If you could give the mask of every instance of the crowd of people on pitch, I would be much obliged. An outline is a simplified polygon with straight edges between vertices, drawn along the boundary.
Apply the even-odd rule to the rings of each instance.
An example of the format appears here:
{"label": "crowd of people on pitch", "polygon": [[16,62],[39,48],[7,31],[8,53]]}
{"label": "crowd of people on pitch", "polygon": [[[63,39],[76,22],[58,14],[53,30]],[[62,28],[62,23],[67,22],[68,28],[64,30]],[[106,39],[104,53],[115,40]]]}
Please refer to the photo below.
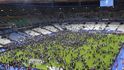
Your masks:
{"label": "crowd of people on pitch", "polygon": [[[40,59],[43,60],[43,64],[51,67],[55,66],[60,67],[64,69],[101,69],[108,69],[114,60],[114,58],[119,50],[116,50],[120,48],[118,47],[113,47],[113,43],[116,46],[122,42],[123,36],[110,35],[110,36],[100,32],[100,33],[94,31],[94,32],[81,31],[77,32],[63,31],[64,32],[59,32],[55,34],[49,35],[42,37],[43,36],[38,36],[28,40],[23,46],[24,47],[12,49],[6,52],[0,54],[1,56],[1,58],[0,58],[3,63],[7,63],[4,65],[7,69],[11,66],[20,68],[25,66],[25,63],[29,68],[32,67],[37,68],[37,65],[33,64],[28,65],[28,60],[32,58]],[[93,66],[93,68],[92,67],[90,64],[90,61]],[[80,68],[80,64],[82,65]],[[110,54],[112,55],[107,55]],[[98,61],[100,62],[95,62]],[[56,65],[59,64],[58,66]],[[47,68],[46,66],[45,69]],[[89,47],[89,51],[88,49]],[[28,46],[29,45],[31,46]],[[11,58],[12,57],[14,58]],[[42,67],[42,64],[41,65]],[[97,66],[94,66],[95,65]]]}

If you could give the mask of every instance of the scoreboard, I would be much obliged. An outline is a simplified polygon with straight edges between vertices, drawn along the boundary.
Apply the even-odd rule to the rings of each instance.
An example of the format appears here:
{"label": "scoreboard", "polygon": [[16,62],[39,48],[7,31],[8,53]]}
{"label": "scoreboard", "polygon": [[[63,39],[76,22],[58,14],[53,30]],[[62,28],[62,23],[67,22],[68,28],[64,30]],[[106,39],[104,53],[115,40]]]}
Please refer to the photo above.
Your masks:
{"label": "scoreboard", "polygon": [[114,5],[114,0],[100,0],[100,7],[113,7]]}

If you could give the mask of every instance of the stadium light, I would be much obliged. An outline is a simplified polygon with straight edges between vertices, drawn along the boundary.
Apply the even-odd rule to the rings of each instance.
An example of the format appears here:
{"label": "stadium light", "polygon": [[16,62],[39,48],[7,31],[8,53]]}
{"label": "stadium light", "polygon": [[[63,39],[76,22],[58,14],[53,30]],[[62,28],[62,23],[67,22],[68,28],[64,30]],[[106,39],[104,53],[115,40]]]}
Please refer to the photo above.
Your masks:
{"label": "stadium light", "polygon": [[62,8],[59,8],[60,11]]}
{"label": "stadium light", "polygon": [[2,13],[4,10],[1,10]]}
{"label": "stadium light", "polygon": [[12,9],[8,10],[11,11],[12,11]]}
{"label": "stadium light", "polygon": [[73,11],[75,8],[72,8]]}

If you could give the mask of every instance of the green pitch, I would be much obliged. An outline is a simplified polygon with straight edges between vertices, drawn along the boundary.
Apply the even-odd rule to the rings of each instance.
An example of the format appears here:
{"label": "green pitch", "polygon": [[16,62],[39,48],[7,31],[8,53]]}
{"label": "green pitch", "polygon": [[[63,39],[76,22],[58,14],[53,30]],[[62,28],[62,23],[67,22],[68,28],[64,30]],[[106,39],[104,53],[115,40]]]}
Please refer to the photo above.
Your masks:
{"label": "green pitch", "polygon": [[[68,70],[87,70],[91,69],[100,70],[109,70],[114,62],[115,57],[116,57],[119,52],[119,50],[121,47],[121,45],[124,41],[124,35],[117,35],[111,34],[107,35],[95,33],[91,34],[85,33],[65,32],[66,33],[61,32],[63,33],[57,33],[55,36],[51,37],[46,37],[42,42],[35,44],[33,45],[35,46],[25,46],[22,48],[17,48],[13,50],[5,52],[0,54],[0,62],[12,64],[14,62],[18,62],[18,65],[24,66],[28,67],[29,66],[40,69],[45,70],[47,70],[49,66],[50,67],[54,67],[61,68]],[[29,60],[32,59],[39,59],[43,61],[43,63],[33,63],[29,64]]]}

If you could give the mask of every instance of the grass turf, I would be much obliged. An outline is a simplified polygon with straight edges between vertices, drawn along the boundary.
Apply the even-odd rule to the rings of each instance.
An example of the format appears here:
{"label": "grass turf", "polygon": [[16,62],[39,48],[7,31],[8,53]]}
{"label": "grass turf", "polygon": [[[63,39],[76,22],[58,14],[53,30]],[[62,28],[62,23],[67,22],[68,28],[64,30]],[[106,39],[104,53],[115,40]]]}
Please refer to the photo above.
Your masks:
{"label": "grass turf", "polygon": [[[61,67],[67,70],[87,70],[91,69],[102,70],[108,70],[111,66],[113,62],[113,61],[118,53],[119,52],[119,48],[121,48],[120,44],[123,42],[124,42],[124,35],[115,35],[111,34],[107,35],[94,33],[92,35],[87,33],[81,33],[83,34],[71,32],[68,32],[63,34],[58,34],[54,37],[47,37],[43,42],[36,44],[34,45],[36,46],[24,46],[24,49],[22,49],[18,48],[10,51],[5,52],[0,54],[0,62],[5,63],[10,63],[10,64],[16,61],[20,62],[22,66],[26,66],[27,67],[29,66],[40,69],[47,70],[49,66],[56,67]],[[32,63],[34,64],[29,64],[29,60],[32,59],[39,59],[45,62],[43,63],[38,63],[40,64]]]}

